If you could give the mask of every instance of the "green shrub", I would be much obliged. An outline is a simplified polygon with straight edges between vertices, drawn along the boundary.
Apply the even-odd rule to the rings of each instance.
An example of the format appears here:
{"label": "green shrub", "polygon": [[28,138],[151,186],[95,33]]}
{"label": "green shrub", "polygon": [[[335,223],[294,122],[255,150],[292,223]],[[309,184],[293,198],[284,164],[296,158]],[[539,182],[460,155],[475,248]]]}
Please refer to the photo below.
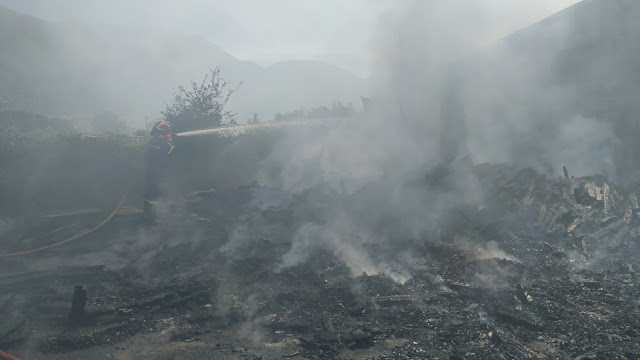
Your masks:
{"label": "green shrub", "polygon": [[221,127],[223,124],[235,121],[236,114],[224,109],[229,99],[239,86],[235,88],[228,88],[229,84],[220,77],[220,68],[217,67],[206,74],[200,85],[192,80],[190,89],[180,86],[174,91],[172,100],[170,104],[166,104],[166,109],[161,113],[167,121],[171,122],[176,132]]}

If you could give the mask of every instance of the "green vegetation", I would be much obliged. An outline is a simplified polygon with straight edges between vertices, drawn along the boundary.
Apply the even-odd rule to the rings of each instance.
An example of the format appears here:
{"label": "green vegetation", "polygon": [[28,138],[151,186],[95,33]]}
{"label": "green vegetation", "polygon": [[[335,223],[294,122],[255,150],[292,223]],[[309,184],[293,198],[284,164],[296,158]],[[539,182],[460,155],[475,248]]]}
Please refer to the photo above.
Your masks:
{"label": "green vegetation", "polygon": [[307,119],[330,118],[336,118],[352,116],[355,112],[352,103],[346,104],[346,105],[340,102],[334,102],[331,108],[324,106],[314,107],[308,110],[301,108],[283,114],[281,113],[276,113],[273,120],[275,122],[286,122]]}
{"label": "green vegetation", "polygon": [[[0,217],[17,217],[37,214],[48,211],[75,208],[100,208],[104,210],[112,208],[123,194],[132,176],[137,175],[127,200],[127,206],[141,207],[145,184],[147,131],[140,130],[137,137],[119,133],[108,133],[99,136],[79,134],[73,127],[70,120],[52,118],[28,112],[0,112],[0,199]],[[222,138],[214,136],[175,138],[176,150],[169,159],[169,170],[166,177],[169,196],[180,196],[192,191],[223,187],[234,187],[256,181],[256,164],[269,154],[280,133],[279,131],[249,133],[237,138]],[[105,117],[106,121],[118,119]]]}
{"label": "green vegetation", "polygon": [[231,95],[239,88],[240,84],[235,88],[228,88],[229,84],[221,78],[220,72],[220,68],[217,67],[209,72],[199,84],[192,80],[190,89],[180,85],[174,92],[172,102],[166,105],[166,109],[162,113],[166,120],[172,123],[177,132],[183,131],[213,128],[219,127],[227,123],[235,122],[236,114],[224,109]]}
{"label": "green vegetation", "polygon": [[75,207],[110,207],[125,189],[128,174],[136,167],[132,160],[143,156],[144,144],[124,134],[110,134],[99,137],[85,136],[76,132],[70,120],[54,118],[24,111],[0,111],[0,164],[0,196],[3,200],[0,204],[0,216],[16,216],[32,214],[48,210]]}
{"label": "green vegetation", "polygon": [[[0,195],[0,217],[16,217],[69,208],[112,208],[123,194],[132,175],[138,175],[128,198],[128,205],[140,208],[145,184],[147,129],[136,130],[133,137],[124,133],[127,124],[113,111],[99,112],[81,123],[94,131],[88,135],[80,133],[71,120],[52,117],[24,110],[0,110]],[[175,138],[176,150],[169,159],[167,178],[169,196],[180,196],[191,191],[248,184],[255,182],[257,165],[270,153],[273,146],[286,130],[251,131],[239,137],[222,138],[214,136]],[[162,113],[165,119],[173,123],[175,132],[216,127],[234,124],[236,115],[224,107],[240,85],[231,88],[221,77],[220,68],[216,67],[198,83],[192,81],[189,87],[180,86],[174,91],[173,98]],[[353,106],[337,102],[331,107],[321,106],[308,110],[300,109],[284,114],[277,114],[273,121],[290,121],[326,117],[341,117],[353,114]],[[251,125],[261,123],[257,113],[246,122]]]}

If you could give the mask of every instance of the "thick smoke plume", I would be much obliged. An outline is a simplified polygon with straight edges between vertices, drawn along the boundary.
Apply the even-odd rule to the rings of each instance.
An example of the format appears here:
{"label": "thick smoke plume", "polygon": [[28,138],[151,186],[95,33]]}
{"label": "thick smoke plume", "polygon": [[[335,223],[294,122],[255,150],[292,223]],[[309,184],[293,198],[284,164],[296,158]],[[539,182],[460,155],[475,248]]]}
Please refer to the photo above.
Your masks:
{"label": "thick smoke plume", "polygon": [[[354,275],[383,273],[397,279],[406,279],[409,269],[393,269],[379,261],[371,261],[365,249],[367,245],[376,244],[394,249],[385,261],[398,261],[405,241],[440,240],[443,225],[457,221],[450,215],[456,208],[479,208],[485,196],[471,170],[471,165],[488,162],[505,163],[518,167],[531,167],[547,176],[558,176],[563,164],[568,164],[575,175],[614,174],[613,149],[617,141],[610,124],[574,112],[570,100],[576,97],[576,89],[556,86],[548,81],[553,62],[561,48],[553,45],[537,58],[545,58],[550,64],[536,64],[519,51],[515,41],[507,39],[499,48],[492,42],[516,30],[494,20],[510,15],[502,5],[514,12],[521,10],[502,1],[410,1],[404,10],[381,19],[372,89],[373,109],[358,119],[324,131],[301,129],[278,143],[260,167],[261,182],[296,191],[320,187],[328,204],[318,205],[319,199],[309,195],[306,205],[315,210],[315,218],[300,225],[293,239],[292,249],[284,256],[282,268],[300,265],[321,252],[333,253],[349,267]],[[485,256],[510,257],[494,244],[480,245]],[[569,26],[555,29],[554,37],[561,39],[573,30]],[[441,171],[443,181],[432,183],[428,177]]]}

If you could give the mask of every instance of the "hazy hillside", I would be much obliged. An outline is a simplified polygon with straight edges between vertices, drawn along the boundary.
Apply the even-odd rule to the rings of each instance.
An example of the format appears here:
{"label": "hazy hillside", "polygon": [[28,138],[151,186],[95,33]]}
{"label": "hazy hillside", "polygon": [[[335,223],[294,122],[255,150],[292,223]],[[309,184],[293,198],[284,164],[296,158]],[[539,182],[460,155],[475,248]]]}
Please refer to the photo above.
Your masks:
{"label": "hazy hillside", "polygon": [[[496,158],[536,167],[535,153],[548,153],[551,158],[545,159],[545,163],[564,163],[578,171],[626,174],[636,172],[639,167],[635,155],[640,149],[635,138],[639,132],[640,106],[637,100],[640,93],[640,44],[637,40],[640,36],[640,2],[632,0],[586,0],[512,35],[457,64],[459,100],[453,104],[464,104],[467,134],[473,134],[468,143],[469,151],[479,158]],[[513,144],[506,151],[504,143]],[[499,143],[492,140],[497,137],[502,139]]]}
{"label": "hazy hillside", "polygon": [[109,110],[129,118],[159,115],[165,100],[169,100],[172,89],[191,80],[199,80],[211,67],[222,66],[222,76],[232,84],[244,82],[231,106],[231,110],[239,113],[241,122],[255,112],[263,119],[271,118],[275,112],[285,112],[301,106],[329,105],[334,101],[355,101],[364,90],[363,81],[349,73],[327,64],[315,62],[288,62],[265,69],[252,62],[238,60],[222,49],[199,37],[180,34],[165,34],[137,28],[92,28],[85,25],[48,22],[0,7],[0,97],[20,102],[38,111],[69,115],[86,114]]}
{"label": "hazy hillside", "polygon": [[636,21],[640,13],[640,2],[632,0],[585,0],[541,22],[516,33],[508,37],[486,52],[487,59],[495,65],[494,71],[505,62],[495,61],[506,53],[513,54],[510,67],[514,68],[516,62],[538,69],[518,69],[523,72],[544,75],[539,80],[553,85],[570,87],[572,92],[577,96],[575,105],[594,115],[602,111],[606,101],[592,101],[596,98],[609,97],[614,93],[618,100],[637,98],[640,61],[640,44],[637,40],[640,35],[640,22]]}

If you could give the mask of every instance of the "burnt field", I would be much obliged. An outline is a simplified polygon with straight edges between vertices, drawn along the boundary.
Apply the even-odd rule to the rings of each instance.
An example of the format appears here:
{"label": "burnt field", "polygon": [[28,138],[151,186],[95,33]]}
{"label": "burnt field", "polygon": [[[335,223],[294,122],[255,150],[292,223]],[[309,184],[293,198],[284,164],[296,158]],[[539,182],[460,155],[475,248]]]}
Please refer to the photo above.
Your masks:
{"label": "burnt field", "polygon": [[[342,192],[324,185],[293,193],[258,185],[194,193],[166,204],[160,225],[143,227],[141,213],[134,207],[124,208],[110,223],[92,234],[48,251],[0,260],[0,349],[22,359],[280,359],[284,358],[413,359],[640,359],[640,290],[638,286],[640,221],[635,187],[619,187],[602,177],[548,179],[530,170],[517,170],[502,166],[484,165],[470,167],[465,176],[473,176],[483,197],[466,201],[451,184],[461,174],[442,168],[430,171],[403,187],[408,194],[392,196],[384,184],[374,183],[355,192]],[[71,209],[22,220],[4,235],[2,253],[26,250],[59,241],[100,222],[109,211],[98,209]],[[421,210],[406,214],[395,210],[394,200],[412,197]],[[75,286],[79,303],[71,313]]]}

